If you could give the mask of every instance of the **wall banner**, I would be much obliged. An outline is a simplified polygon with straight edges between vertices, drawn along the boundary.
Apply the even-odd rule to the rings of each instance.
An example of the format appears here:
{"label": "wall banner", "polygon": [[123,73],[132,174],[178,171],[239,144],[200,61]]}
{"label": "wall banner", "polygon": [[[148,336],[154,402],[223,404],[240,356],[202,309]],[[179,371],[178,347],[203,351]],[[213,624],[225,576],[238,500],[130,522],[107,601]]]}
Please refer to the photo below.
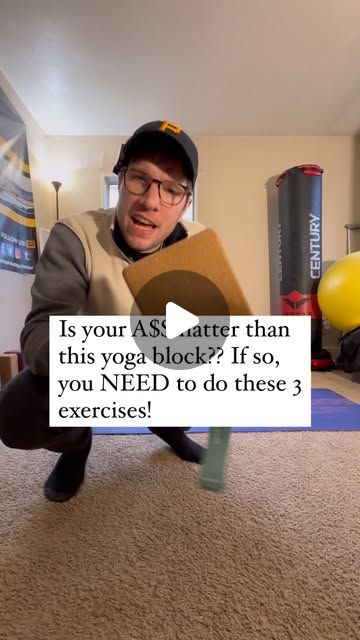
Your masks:
{"label": "wall banner", "polygon": [[0,269],[30,274],[34,273],[38,257],[35,216],[26,133],[26,126],[4,92],[0,87]]}

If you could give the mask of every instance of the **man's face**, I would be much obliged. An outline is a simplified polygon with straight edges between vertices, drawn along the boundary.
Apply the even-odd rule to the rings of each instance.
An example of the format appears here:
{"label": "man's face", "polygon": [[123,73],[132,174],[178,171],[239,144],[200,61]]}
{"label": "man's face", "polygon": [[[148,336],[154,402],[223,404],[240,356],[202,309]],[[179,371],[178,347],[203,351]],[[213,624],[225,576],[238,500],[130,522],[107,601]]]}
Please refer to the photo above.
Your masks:
{"label": "man's face", "polygon": [[[119,175],[119,199],[116,209],[117,220],[124,239],[131,248],[140,252],[151,252],[156,250],[173,230],[191,202],[191,197],[186,194],[180,204],[168,207],[160,201],[158,184],[153,182],[144,195],[134,195],[127,190],[124,184],[123,175]],[[184,175],[181,163],[173,158],[154,153],[147,153],[129,162],[129,168],[134,169],[147,177],[161,181],[170,180],[189,187],[189,183]]]}

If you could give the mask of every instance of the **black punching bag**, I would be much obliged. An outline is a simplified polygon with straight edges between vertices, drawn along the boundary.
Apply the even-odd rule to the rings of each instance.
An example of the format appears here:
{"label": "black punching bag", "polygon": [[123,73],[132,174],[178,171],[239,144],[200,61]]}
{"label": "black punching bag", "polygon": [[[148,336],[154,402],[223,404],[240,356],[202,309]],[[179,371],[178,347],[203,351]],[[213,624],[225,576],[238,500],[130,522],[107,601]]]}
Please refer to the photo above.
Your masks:
{"label": "black punching bag", "polygon": [[319,283],[322,273],[322,177],[323,169],[317,165],[310,164],[293,167],[283,172],[276,181],[276,185],[279,189],[279,249],[280,271],[280,315],[311,315],[311,340],[312,368],[322,370],[331,369],[332,363],[330,354],[322,348],[322,315],[318,304],[317,293]]}

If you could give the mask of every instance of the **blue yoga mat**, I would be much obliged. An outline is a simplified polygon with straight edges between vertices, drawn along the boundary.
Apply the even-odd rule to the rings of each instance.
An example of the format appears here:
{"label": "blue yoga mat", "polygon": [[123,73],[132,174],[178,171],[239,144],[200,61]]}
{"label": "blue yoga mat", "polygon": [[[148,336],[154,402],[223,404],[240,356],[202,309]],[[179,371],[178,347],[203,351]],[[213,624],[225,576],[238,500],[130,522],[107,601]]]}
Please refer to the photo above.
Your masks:
{"label": "blue yoga mat", "polygon": [[[360,404],[355,403],[336,393],[327,389],[312,389],[312,426],[292,428],[280,427],[267,428],[263,427],[236,427],[232,428],[232,432],[263,432],[286,431],[301,431],[305,430],[309,431],[332,430],[360,430]],[[93,433],[100,435],[149,434],[147,427],[97,427],[93,429]],[[209,427],[192,427],[189,433],[194,432],[202,433],[207,432]]]}

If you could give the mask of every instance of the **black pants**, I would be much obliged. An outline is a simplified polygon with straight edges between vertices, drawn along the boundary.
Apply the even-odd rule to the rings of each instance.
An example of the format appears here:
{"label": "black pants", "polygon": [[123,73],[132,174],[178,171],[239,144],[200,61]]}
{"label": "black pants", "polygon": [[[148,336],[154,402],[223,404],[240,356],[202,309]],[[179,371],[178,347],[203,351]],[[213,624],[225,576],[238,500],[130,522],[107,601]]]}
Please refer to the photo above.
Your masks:
{"label": "black pants", "polygon": [[[33,375],[29,369],[25,369],[12,379],[0,392],[0,438],[5,445],[12,448],[31,450],[41,448],[60,453],[74,453],[84,447],[91,434],[91,429],[87,427],[69,427],[61,428],[49,427],[49,378]],[[162,428],[157,428],[153,430],[160,438]]]}

